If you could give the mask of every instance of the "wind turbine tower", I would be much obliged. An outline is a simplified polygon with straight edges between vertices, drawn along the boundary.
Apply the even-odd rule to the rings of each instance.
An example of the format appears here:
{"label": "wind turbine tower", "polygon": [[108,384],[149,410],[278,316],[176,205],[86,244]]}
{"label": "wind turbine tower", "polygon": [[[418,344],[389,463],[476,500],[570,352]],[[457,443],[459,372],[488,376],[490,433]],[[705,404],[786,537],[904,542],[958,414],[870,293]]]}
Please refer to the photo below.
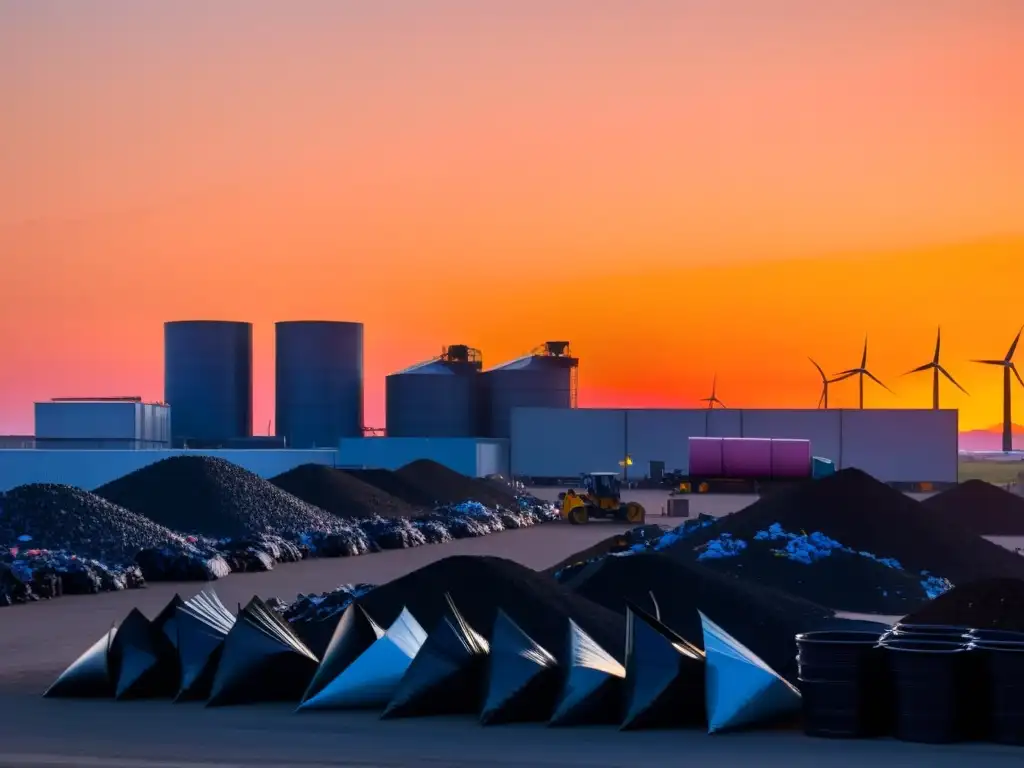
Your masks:
{"label": "wind turbine tower", "polygon": [[845,375],[841,375],[831,379],[828,378],[819,364],[812,358],[808,358],[820,375],[822,382],[822,391],[817,406],[818,409],[829,409],[828,392],[829,385],[848,378],[853,375],[852,373]]}
{"label": "wind turbine tower", "polygon": [[937,331],[936,343],[933,358],[930,362],[908,371],[905,375],[931,370],[933,373],[933,395],[932,400],[933,402],[932,409],[939,409],[939,390],[940,374],[945,377],[953,384],[965,394],[969,394],[949,373],[940,363],[941,327]]}
{"label": "wind turbine tower", "polygon": [[867,357],[868,351],[867,336],[865,338],[861,362],[859,367],[843,371],[836,375],[835,380],[840,380],[854,376],[858,376],[859,393],[858,408],[864,409],[864,379],[867,377],[892,394],[895,394],[892,390],[867,369]]}
{"label": "wind turbine tower", "polygon": [[1024,383],[1013,361],[1014,354],[1024,328],[1023,326],[1015,337],[1005,357],[1001,360],[973,360],[972,362],[1003,367],[1003,422],[1002,451],[1007,452],[1013,451],[1012,438],[1011,380],[1010,373],[1012,372],[1023,388]]}
{"label": "wind turbine tower", "polygon": [[717,376],[716,374],[713,379],[713,383],[711,393],[709,397],[703,398],[702,397],[701,402],[706,402],[709,410],[714,408],[716,404],[722,408],[726,408],[726,405],[716,396]]}

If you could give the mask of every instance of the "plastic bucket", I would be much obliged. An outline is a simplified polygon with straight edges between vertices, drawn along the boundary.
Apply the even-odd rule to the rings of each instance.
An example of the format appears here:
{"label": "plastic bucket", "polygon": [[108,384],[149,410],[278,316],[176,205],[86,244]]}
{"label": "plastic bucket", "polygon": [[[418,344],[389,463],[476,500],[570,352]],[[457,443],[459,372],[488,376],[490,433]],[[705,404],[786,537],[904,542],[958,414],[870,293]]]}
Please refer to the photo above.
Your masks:
{"label": "plastic bucket", "polygon": [[886,712],[879,704],[887,699],[884,689],[884,660],[878,643],[879,633],[864,631],[819,631],[797,635],[798,685],[802,699],[804,732],[812,737],[851,738],[879,735],[886,730]]}
{"label": "plastic bucket", "polygon": [[986,737],[998,743],[1024,746],[1024,640],[1015,642],[1005,641],[979,641],[971,645],[983,661],[984,679],[986,686],[987,706],[983,708],[986,715],[983,732]]}
{"label": "plastic bucket", "polygon": [[883,636],[883,640],[895,639],[908,640],[943,640],[959,642],[966,645],[973,637],[969,628],[950,625],[922,625],[898,623]]}
{"label": "plastic bucket", "polygon": [[970,630],[970,634],[973,640],[984,642],[990,641],[1001,642],[1024,642],[1024,632],[1010,630],[990,629],[982,629],[978,628]]}
{"label": "plastic bucket", "polygon": [[899,740],[928,743],[948,743],[965,739],[971,730],[967,714],[978,702],[967,700],[965,683],[968,673],[968,648],[960,643],[947,640],[914,640],[891,637],[883,641],[887,664],[892,680],[895,703],[894,734]]}

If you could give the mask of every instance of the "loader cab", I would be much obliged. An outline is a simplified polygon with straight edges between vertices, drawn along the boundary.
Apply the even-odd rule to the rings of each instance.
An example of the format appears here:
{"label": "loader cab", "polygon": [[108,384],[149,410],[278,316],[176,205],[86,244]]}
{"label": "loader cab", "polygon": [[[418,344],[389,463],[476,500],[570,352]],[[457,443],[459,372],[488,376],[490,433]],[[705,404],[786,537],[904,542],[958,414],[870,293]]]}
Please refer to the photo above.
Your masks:
{"label": "loader cab", "polygon": [[583,475],[583,484],[587,494],[591,496],[595,503],[605,502],[618,504],[620,498],[621,486],[617,473],[607,472],[596,472]]}

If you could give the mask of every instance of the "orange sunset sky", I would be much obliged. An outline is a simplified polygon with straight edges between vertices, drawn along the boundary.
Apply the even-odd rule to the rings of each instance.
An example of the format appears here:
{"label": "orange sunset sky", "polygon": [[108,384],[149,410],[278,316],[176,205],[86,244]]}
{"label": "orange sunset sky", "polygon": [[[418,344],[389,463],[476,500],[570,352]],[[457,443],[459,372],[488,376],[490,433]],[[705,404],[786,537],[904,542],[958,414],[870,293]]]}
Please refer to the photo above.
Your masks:
{"label": "orange sunset sky", "polygon": [[[960,408],[962,428],[987,426],[1000,421],[1001,373],[965,360],[1002,356],[1024,319],[1024,7],[1020,0],[320,0],[89,0],[23,0],[0,4],[0,433],[32,432],[32,400],[71,395],[162,394],[162,321],[173,319],[243,319],[255,323],[255,431],[262,434],[273,417],[273,321],[289,319],[352,319],[366,323],[366,422],[383,424],[383,376],[458,342],[480,347],[487,365],[518,356],[547,338],[568,338],[580,358],[580,405],[694,406],[717,371],[720,396],[730,407],[815,406],[820,388],[808,354],[832,372],[858,364],[864,333],[870,336],[869,365],[899,396],[868,386],[869,407],[929,406],[930,378],[899,374],[930,359],[937,323],[944,327],[944,362],[972,396],[944,387],[944,404]],[[834,405],[855,405],[856,385],[849,381],[833,391]],[[1024,390],[1014,386],[1016,421],[1024,420]]]}

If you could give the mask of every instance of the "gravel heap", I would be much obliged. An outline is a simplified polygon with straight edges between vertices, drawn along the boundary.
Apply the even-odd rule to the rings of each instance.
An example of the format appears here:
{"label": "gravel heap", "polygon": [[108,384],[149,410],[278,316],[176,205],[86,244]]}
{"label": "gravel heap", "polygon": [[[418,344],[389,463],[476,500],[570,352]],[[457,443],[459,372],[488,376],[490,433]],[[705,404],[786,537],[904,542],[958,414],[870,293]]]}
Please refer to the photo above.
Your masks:
{"label": "gravel heap", "polygon": [[796,674],[794,634],[824,626],[833,620],[834,613],[827,608],[785,593],[718,573],[697,563],[685,563],[663,554],[651,552],[624,557],[611,556],[592,564],[586,573],[579,575],[572,588],[575,593],[620,614],[625,615],[627,600],[659,616],[662,621],[692,643],[702,647],[703,637],[698,610],[703,612],[785,677],[794,681]]}
{"label": "gravel heap", "polygon": [[978,480],[969,480],[948,490],[930,497],[921,502],[923,507],[932,514],[937,524],[953,524],[978,535],[1005,536],[1024,536],[1024,498],[984,481]]}
{"label": "gravel heap", "polygon": [[1003,630],[1024,631],[1024,579],[987,579],[960,585],[920,609],[906,616],[903,621],[910,624],[932,624]]}
{"label": "gravel heap", "polygon": [[3,559],[18,577],[29,586],[37,597],[55,597],[61,594],[83,594],[142,586],[143,580],[210,579],[227,573],[227,566],[213,553],[145,517],[88,492],[71,486],[54,484],[30,484],[17,487],[0,496],[0,549],[4,554]]}
{"label": "gravel heap", "polygon": [[[384,627],[389,626],[406,606],[428,632],[447,611],[445,595],[450,594],[459,610],[473,628],[489,640],[498,608],[502,609],[542,646],[561,660],[565,658],[568,619],[572,619],[609,652],[621,660],[624,652],[625,618],[591,602],[543,575],[510,560],[492,557],[454,556],[442,559],[370,591],[358,600],[369,616]],[[291,622],[299,635],[319,648],[330,637],[346,603],[344,593],[337,599],[327,596],[315,596],[316,606],[333,599],[337,612],[325,621],[322,612],[311,622],[296,618]],[[304,616],[309,612],[312,600],[305,598],[289,609],[287,615]]]}
{"label": "gravel heap", "polygon": [[748,507],[720,519],[716,524],[703,528],[675,545],[687,556],[695,546],[728,533],[734,538],[749,541],[759,532],[777,523],[786,531],[817,531],[858,552],[868,552],[880,558],[893,558],[910,572],[937,574],[956,584],[991,577],[1024,578],[1024,558],[975,534],[954,522],[937,523],[934,515],[923,505],[857,469],[844,469],[831,476],[785,490],[761,499]]}
{"label": "gravel heap", "polygon": [[516,508],[516,495],[487,480],[468,477],[432,460],[423,459],[412,462],[396,471],[398,478],[437,505],[445,505],[456,504],[471,499],[495,508],[499,507]]}
{"label": "gravel heap", "polygon": [[411,517],[418,514],[421,510],[342,470],[319,464],[304,464],[272,478],[269,482],[296,498],[341,518],[398,517]]}
{"label": "gravel heap", "polygon": [[217,457],[193,455],[167,458],[149,465],[96,489],[96,494],[174,530],[218,539],[251,537],[271,533],[287,538],[299,538],[313,534],[345,534],[350,528],[336,516],[296,498],[244,468]]}

